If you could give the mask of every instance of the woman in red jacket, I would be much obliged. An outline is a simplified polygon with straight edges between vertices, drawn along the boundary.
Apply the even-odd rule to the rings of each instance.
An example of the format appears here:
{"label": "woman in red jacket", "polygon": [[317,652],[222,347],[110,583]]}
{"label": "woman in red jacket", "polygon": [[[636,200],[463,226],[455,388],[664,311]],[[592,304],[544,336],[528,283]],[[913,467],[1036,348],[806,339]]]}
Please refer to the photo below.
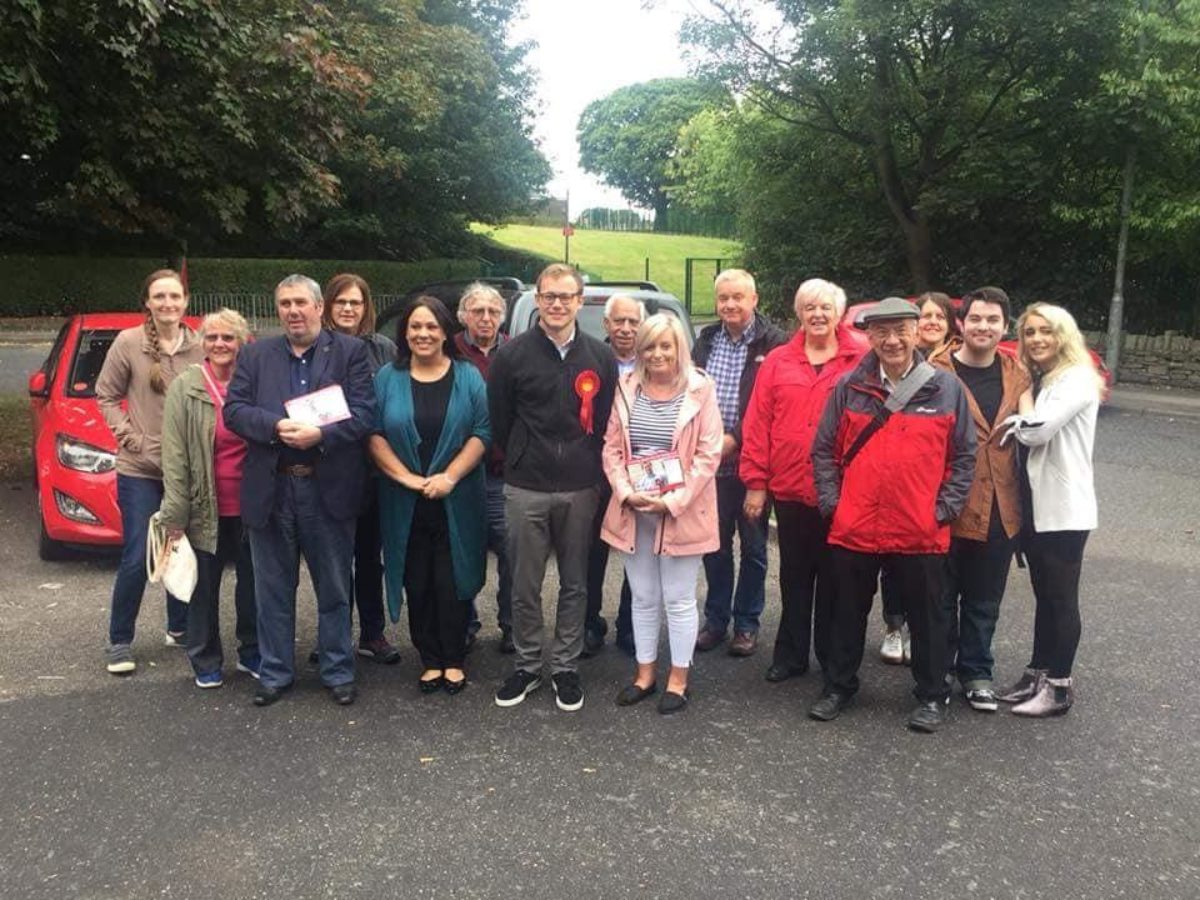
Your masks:
{"label": "woman in red jacket", "polygon": [[766,680],[776,683],[805,673],[809,667],[810,635],[818,663],[825,666],[832,598],[832,580],[828,572],[827,525],[818,511],[810,451],[826,402],[841,376],[854,368],[867,348],[865,337],[841,323],[847,297],[841,287],[822,279],[809,279],[798,288],[794,305],[800,328],[787,344],[771,352],[761,367],[743,422],[743,438],[739,474],[747,489],[744,507],[747,517],[761,515],[769,494],[774,502],[778,528],[782,615]]}

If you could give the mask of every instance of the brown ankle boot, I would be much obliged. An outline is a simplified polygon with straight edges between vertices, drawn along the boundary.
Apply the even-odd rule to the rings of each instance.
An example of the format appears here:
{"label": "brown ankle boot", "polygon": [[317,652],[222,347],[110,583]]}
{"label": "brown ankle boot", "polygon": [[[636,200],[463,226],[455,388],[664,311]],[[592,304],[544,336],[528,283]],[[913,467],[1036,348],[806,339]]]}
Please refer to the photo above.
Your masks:
{"label": "brown ankle boot", "polygon": [[1051,717],[1065,714],[1071,707],[1073,703],[1072,679],[1070,677],[1063,679],[1045,678],[1036,694],[1028,700],[1013,707],[1012,714],[1030,717]]}

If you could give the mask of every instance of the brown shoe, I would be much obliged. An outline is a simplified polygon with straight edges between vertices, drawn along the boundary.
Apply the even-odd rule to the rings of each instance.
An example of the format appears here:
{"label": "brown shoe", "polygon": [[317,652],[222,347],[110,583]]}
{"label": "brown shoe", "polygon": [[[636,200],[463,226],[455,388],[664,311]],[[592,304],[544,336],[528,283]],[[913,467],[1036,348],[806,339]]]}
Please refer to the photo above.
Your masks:
{"label": "brown shoe", "polygon": [[726,635],[725,631],[719,631],[706,625],[699,632],[695,646],[697,651],[706,652],[712,650],[720,644],[726,639]]}
{"label": "brown shoe", "polygon": [[728,650],[729,656],[746,657],[753,655],[757,648],[757,634],[753,632],[743,631],[735,631]]}

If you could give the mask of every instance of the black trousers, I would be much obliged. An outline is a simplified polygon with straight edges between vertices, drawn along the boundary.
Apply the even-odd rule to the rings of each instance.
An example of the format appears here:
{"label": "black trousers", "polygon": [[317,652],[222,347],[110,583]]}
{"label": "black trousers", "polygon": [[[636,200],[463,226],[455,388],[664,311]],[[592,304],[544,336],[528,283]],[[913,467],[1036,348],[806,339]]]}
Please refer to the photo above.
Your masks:
{"label": "black trousers", "polygon": [[195,550],[197,561],[197,584],[188,607],[186,646],[188,657],[196,673],[219,672],[224,662],[219,625],[219,596],[224,569],[231,561],[236,567],[236,581],[234,595],[239,659],[247,662],[258,653],[254,573],[248,537],[243,531],[240,516],[219,517],[216,553]]}
{"label": "black trousers", "polygon": [[984,542],[953,537],[947,561],[946,589],[943,595],[948,626],[946,663],[948,673],[956,676],[965,689],[989,686],[993,679],[992,642],[1017,540],[1001,534]]}
{"label": "black trousers", "polygon": [[[611,487],[605,479],[600,487],[597,507],[592,530],[592,543],[589,550],[587,576],[587,603],[585,617],[585,630],[607,635],[608,624],[602,615],[604,584],[610,552],[609,545],[599,537],[601,526],[612,494]],[[617,638],[633,640],[631,613],[632,596],[628,578],[623,576],[616,625]]]}
{"label": "black trousers", "polygon": [[831,636],[834,595],[834,583],[830,550],[827,543],[828,525],[817,508],[797,501],[775,500],[774,507],[777,521],[780,564],[781,616],[773,653],[773,664],[805,669],[809,668],[809,649],[811,644],[819,666],[826,667]]}
{"label": "black trousers", "polygon": [[1046,669],[1051,678],[1070,677],[1081,634],[1081,621],[1079,607],[1079,586],[1084,548],[1090,532],[1084,531],[1030,532],[1026,534],[1023,545],[1036,602],[1033,651],[1029,668]]}
{"label": "black trousers", "polygon": [[356,521],[354,552],[353,606],[358,610],[361,641],[371,641],[383,637],[385,624],[382,583],[383,569],[381,550],[381,527],[376,486],[373,480],[369,487],[370,493],[369,506]]}
{"label": "black trousers", "polygon": [[443,502],[420,497],[416,502],[406,553],[404,585],[408,606],[411,638],[426,669],[462,668],[466,650],[466,631],[469,618],[469,602],[458,599],[453,574],[449,529]]}
{"label": "black trousers", "polygon": [[948,696],[948,687],[944,679],[947,623],[943,603],[945,554],[876,554],[862,553],[835,546],[830,550],[837,597],[832,618],[832,639],[825,677],[826,689],[846,695],[853,695],[860,687],[857,673],[863,658],[866,629],[880,572],[885,566],[903,602],[912,640],[912,671],[916,684],[914,693],[921,702],[941,700]]}
{"label": "black trousers", "polygon": [[880,577],[880,589],[882,616],[885,626],[890,630],[899,630],[905,623],[904,600],[885,566]]}

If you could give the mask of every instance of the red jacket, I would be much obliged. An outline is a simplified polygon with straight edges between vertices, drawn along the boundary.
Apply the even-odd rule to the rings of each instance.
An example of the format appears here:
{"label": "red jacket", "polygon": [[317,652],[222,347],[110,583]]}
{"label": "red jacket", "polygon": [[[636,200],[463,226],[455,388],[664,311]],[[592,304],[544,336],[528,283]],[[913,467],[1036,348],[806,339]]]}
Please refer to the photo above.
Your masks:
{"label": "red jacket", "polygon": [[786,344],[770,352],[760,369],[743,421],[739,476],[748,489],[768,490],[775,499],[798,502],[814,507],[818,504],[811,463],[811,447],[827,400],[841,377],[855,366],[867,348],[864,336],[843,325],[837,331],[838,351],[818,371],[809,363],[805,349],[805,335],[801,330]]}
{"label": "red jacket", "polygon": [[949,551],[950,525],[961,513],[975,474],[976,436],[965,390],[955,376],[939,368],[902,410],[891,415],[846,467],[842,457],[882,406],[887,395],[880,379],[878,356],[869,351],[855,369],[837,385],[826,406],[811,455],[821,514],[832,517],[828,543],[861,553],[943,554]]}

